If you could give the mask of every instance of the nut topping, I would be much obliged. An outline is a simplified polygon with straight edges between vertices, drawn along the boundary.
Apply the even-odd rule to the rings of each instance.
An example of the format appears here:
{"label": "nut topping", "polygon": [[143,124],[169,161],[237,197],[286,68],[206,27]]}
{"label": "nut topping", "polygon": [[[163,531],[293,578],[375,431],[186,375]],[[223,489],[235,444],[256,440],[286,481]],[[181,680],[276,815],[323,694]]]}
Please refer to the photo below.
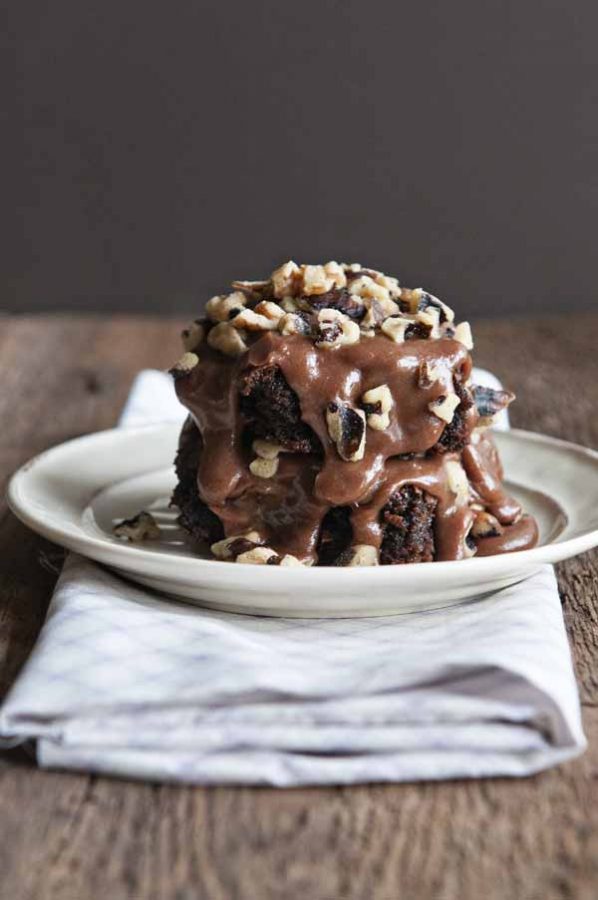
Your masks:
{"label": "nut topping", "polygon": [[290,312],[284,314],[278,322],[278,329],[282,335],[287,335],[298,334],[305,335],[309,334],[311,329],[309,323],[299,314],[295,312]]}
{"label": "nut topping", "polygon": [[424,360],[419,364],[418,375],[418,387],[422,389],[430,389],[435,383],[441,379],[441,372],[439,367],[431,365],[428,360]]}
{"label": "nut topping", "polygon": [[288,296],[292,297],[296,294],[301,274],[300,268],[292,261],[288,261],[273,272],[271,277],[274,297],[278,299],[284,298]]}
{"label": "nut topping", "polygon": [[230,322],[231,326],[237,329],[246,329],[249,331],[261,331],[274,330],[277,328],[278,320],[261,315],[254,310],[250,309],[242,309]]}
{"label": "nut topping", "polygon": [[279,454],[285,450],[281,445],[264,439],[258,438],[252,442],[252,448],[258,457],[267,460],[271,460],[276,459]]}
{"label": "nut topping", "polygon": [[290,554],[285,554],[280,561],[280,565],[286,567],[303,567],[305,564],[301,562],[298,558]]}
{"label": "nut topping", "polygon": [[262,546],[257,546],[237,556],[235,561],[239,563],[259,565],[271,564],[272,559],[279,559],[278,554],[270,548]]}
{"label": "nut topping", "polygon": [[246,306],[247,298],[245,294],[241,291],[237,291],[228,295],[216,295],[206,302],[206,312],[210,320],[214,322],[225,322],[242,310]]}
{"label": "nut topping", "polygon": [[374,388],[370,389],[363,394],[361,404],[366,416],[367,424],[370,428],[381,431],[387,429],[390,424],[390,418],[389,413],[393,404],[393,400],[391,392],[388,385],[384,384]]}
{"label": "nut topping", "polygon": [[390,301],[390,294],[388,288],[380,284],[368,275],[362,275],[350,282],[350,293],[362,298],[375,299],[381,301]]}
{"label": "nut topping", "polygon": [[349,345],[357,343],[360,337],[359,325],[337,310],[333,309],[321,309],[317,315],[317,328],[315,346],[329,349],[345,345]]}
{"label": "nut topping", "polygon": [[450,425],[453,420],[455,411],[461,402],[458,396],[454,394],[442,395],[428,404],[428,409],[436,416],[440,419]]}
{"label": "nut topping", "polygon": [[231,282],[231,287],[236,291],[240,291],[252,299],[261,297],[271,286],[271,280],[247,281],[236,281]]}
{"label": "nut topping", "polygon": [[[278,330],[282,335],[313,334],[316,346],[328,349],[357,343],[361,337],[370,338],[381,332],[395,342],[452,337],[472,347],[471,330],[466,322],[454,328],[454,313],[446,304],[420,288],[415,289],[401,288],[397,279],[357,264],[340,264],[332,260],[322,265],[300,264],[288,261],[274,271],[270,279],[232,281],[232,293],[213,296],[206,304],[207,321],[216,325],[229,324],[239,332],[263,332]],[[230,356],[238,356],[247,349],[241,333],[240,340],[223,329],[209,331],[201,320],[196,320],[181,334],[185,349],[193,353],[207,335],[211,346]],[[288,317],[300,313],[301,319]],[[333,310],[341,316],[332,316]]]}
{"label": "nut topping", "polygon": [[416,323],[423,325],[429,330],[427,336],[431,338],[436,338],[440,336],[439,323],[440,325],[440,311],[433,307],[428,307],[417,312],[415,318]]}
{"label": "nut topping", "polygon": [[114,535],[119,538],[123,538],[131,542],[141,542],[147,540],[155,540],[160,538],[161,534],[160,529],[153,515],[146,511],[142,511],[135,516],[129,519],[125,519],[115,525],[113,529]]}
{"label": "nut topping", "polygon": [[366,312],[364,301],[352,294],[345,288],[336,288],[323,294],[309,296],[305,295],[298,300],[301,309],[307,313],[320,311],[326,309],[334,309],[354,320],[361,320]]}
{"label": "nut topping", "polygon": [[284,312],[289,313],[297,312],[300,308],[298,302],[293,298],[289,296],[286,296],[281,300],[280,305]]}
{"label": "nut topping", "polygon": [[502,410],[506,409],[516,397],[512,392],[494,389],[482,386],[473,386],[472,391],[476,407],[480,416],[479,425],[484,426],[492,425],[495,421],[497,416]]}
{"label": "nut topping", "polygon": [[199,363],[199,357],[194,353],[187,351],[169,371],[169,372],[175,381],[188,375]]}
{"label": "nut topping", "polygon": [[273,477],[276,473],[278,469],[279,463],[278,456],[266,459],[266,458],[259,457],[255,459],[250,463],[249,468],[252,474],[258,477],[266,479]]}
{"label": "nut topping", "polygon": [[454,330],[454,340],[455,340],[463,344],[468,350],[472,350],[474,346],[473,337],[470,324],[467,322],[461,322]]}
{"label": "nut topping", "polygon": [[407,319],[399,316],[392,316],[385,319],[381,326],[381,331],[392,340],[397,343],[403,343],[405,340],[406,331],[410,323]]}
{"label": "nut topping", "polygon": [[302,267],[303,282],[302,293],[306,295],[316,295],[326,293],[336,287],[344,287],[346,284],[346,277],[344,272],[338,263],[331,262],[324,266],[318,265],[306,265]]}
{"label": "nut topping", "polygon": [[365,413],[361,410],[353,408],[347,404],[333,402],[328,405],[326,412],[326,419],[328,432],[332,440],[336,445],[339,456],[344,460],[350,462],[355,462],[363,459],[365,451]]}
{"label": "nut topping", "polygon": [[213,327],[208,334],[207,342],[213,348],[231,357],[237,357],[243,354],[247,349],[244,339],[244,334],[226,322],[221,322]]}
{"label": "nut topping", "polygon": [[285,311],[281,306],[271,301],[262,300],[254,308],[255,313],[277,324],[284,315]]}
{"label": "nut topping", "polygon": [[406,288],[402,288],[401,291],[399,304],[402,312],[412,315],[415,315],[418,309],[424,293],[421,288],[410,289]]}
{"label": "nut topping", "polygon": [[486,511],[482,511],[477,514],[470,532],[473,538],[483,538],[500,536],[504,533],[504,529],[496,517]]}
{"label": "nut topping", "polygon": [[338,564],[346,567],[365,566],[379,566],[379,558],[378,549],[374,546],[362,544],[358,544],[353,546],[343,553],[339,559]]}
{"label": "nut topping", "polygon": [[445,471],[446,469],[448,483],[451,490],[455,495],[457,506],[462,506],[468,503],[470,489],[468,478],[462,465],[455,460],[448,460],[445,464]]}
{"label": "nut topping", "polygon": [[433,309],[438,311],[440,324],[450,323],[454,323],[455,313],[451,308],[440,300],[427,292],[422,290],[417,308],[418,312],[428,311]]}
{"label": "nut topping", "polygon": [[[261,537],[257,531],[249,531],[241,535],[234,535],[212,544],[210,548],[213,555],[219,559],[231,559],[236,555],[235,550],[239,553],[257,546],[261,543]],[[240,542],[244,542],[252,547],[242,545]]]}
{"label": "nut topping", "polygon": [[200,320],[196,320],[181,332],[181,337],[184,349],[189,352],[195,351],[202,342],[205,335],[205,330],[204,326]]}

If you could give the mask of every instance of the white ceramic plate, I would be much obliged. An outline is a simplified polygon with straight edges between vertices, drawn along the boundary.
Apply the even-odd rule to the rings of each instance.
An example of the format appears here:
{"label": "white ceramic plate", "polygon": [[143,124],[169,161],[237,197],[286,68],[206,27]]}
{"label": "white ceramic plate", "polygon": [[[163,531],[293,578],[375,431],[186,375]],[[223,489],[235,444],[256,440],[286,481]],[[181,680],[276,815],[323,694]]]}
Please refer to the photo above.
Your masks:
{"label": "white ceramic plate", "polygon": [[[202,605],[239,612],[283,616],[354,616],[391,614],[448,605],[513,584],[536,572],[543,563],[560,561],[598,545],[598,452],[526,431],[496,432],[496,438],[508,477],[509,489],[539,521],[542,543],[535,549],[499,556],[450,562],[362,568],[297,568],[239,565],[196,556],[186,545],[168,501],[175,480],[172,465],[178,438],[179,426],[167,425],[106,431],[65,443],[36,457],[15,474],[9,486],[8,499],[13,512],[32,529],[55,542],[111,567],[122,575],[162,592]],[[125,544],[111,535],[115,521],[135,514],[142,509],[151,509],[163,528],[163,539],[139,545]]]}

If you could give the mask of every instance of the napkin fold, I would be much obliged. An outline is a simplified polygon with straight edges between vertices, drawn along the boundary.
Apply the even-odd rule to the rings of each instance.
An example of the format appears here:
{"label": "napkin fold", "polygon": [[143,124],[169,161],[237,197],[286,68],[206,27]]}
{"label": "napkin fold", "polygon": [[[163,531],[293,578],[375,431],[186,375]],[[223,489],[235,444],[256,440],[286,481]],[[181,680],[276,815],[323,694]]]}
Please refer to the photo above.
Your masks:
{"label": "napkin fold", "polygon": [[[551,566],[518,585],[461,606],[397,616],[353,619],[275,619],[215,612],[164,600],[73,554],[60,576],[38,643],[0,710],[0,740],[12,744],[35,738],[39,765],[158,780],[206,784],[321,785],[530,774],[576,756],[585,749],[578,697],[555,578]],[[167,376],[150,370],[138,376],[121,421],[122,427],[184,420]],[[477,381],[498,386],[492,375],[477,372]]]}

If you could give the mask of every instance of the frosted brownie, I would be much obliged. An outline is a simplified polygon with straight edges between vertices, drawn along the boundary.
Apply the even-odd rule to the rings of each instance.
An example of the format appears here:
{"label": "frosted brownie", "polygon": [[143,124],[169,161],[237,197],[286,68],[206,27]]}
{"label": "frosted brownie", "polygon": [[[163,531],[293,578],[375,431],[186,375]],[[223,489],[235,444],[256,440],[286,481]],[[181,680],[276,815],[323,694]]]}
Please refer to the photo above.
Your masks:
{"label": "frosted brownie", "polygon": [[537,523],[503,490],[501,465],[489,428],[514,395],[472,385],[472,333],[467,322],[456,323],[452,308],[426,291],[401,287],[396,279],[356,264],[297,265],[288,261],[263,281],[234,281],[230,292],[209,299],[205,314],[182,333],[185,353],[172,370],[179,399],[190,412],[182,431],[176,465],[178,481],[173,498],[182,525],[196,543],[209,545],[215,558],[247,563],[279,565],[383,565],[458,559],[530,548],[538,541]]}

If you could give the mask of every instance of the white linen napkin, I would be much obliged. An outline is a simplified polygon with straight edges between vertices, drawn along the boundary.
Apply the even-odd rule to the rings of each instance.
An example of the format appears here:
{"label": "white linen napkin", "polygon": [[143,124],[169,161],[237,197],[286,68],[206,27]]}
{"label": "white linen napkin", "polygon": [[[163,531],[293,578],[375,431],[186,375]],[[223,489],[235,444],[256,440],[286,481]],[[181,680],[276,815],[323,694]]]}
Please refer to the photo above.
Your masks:
{"label": "white linen napkin", "polygon": [[[0,738],[8,745],[36,738],[39,765],[156,780],[209,784],[237,783],[288,786],[531,774],[581,754],[585,747],[578,697],[555,579],[551,566],[519,585],[461,606],[399,616],[364,619],[273,619],[207,611],[162,599],[75,555],[70,555],[59,580],[38,643],[0,711]],[[184,419],[166,375],[151,371],[138,376],[120,424],[124,426]],[[477,372],[477,381],[498,386],[492,375]]]}

